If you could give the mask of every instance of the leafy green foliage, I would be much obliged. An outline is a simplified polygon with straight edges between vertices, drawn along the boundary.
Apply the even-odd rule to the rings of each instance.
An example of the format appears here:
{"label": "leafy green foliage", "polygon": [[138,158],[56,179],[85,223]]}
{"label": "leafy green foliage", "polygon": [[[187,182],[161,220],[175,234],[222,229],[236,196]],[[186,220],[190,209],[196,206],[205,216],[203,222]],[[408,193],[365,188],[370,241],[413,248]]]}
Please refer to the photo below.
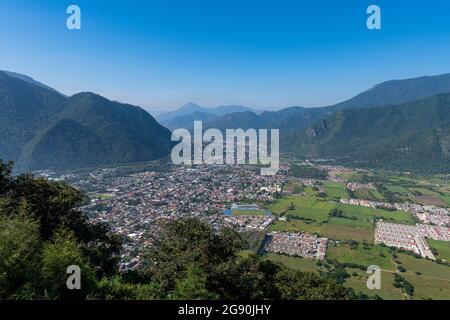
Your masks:
{"label": "leafy green foliage", "polygon": [[[78,246],[74,234],[67,229],[62,228],[55,232],[52,242],[48,242],[44,244],[42,256],[42,284],[45,289],[47,297],[51,299],[85,299],[94,292],[96,285],[95,272],[87,260]],[[68,290],[66,283],[68,277],[67,268],[72,265],[78,266],[81,271],[81,290]]]}
{"label": "leafy green foliage", "polygon": [[[261,260],[257,255],[250,255],[243,257],[237,253],[244,247],[241,236],[231,229],[222,229],[217,233],[209,226],[194,218],[188,218],[168,223],[165,228],[165,232],[159,244],[149,251],[146,257],[146,263],[145,274],[155,281],[164,285],[164,289],[167,295],[180,298],[189,296],[187,288],[192,287],[191,299],[206,295],[223,299],[335,299],[348,298],[347,291],[331,279],[327,279],[315,273],[304,273],[286,268],[285,266],[268,260]],[[314,285],[318,292],[309,292],[314,289],[309,285]],[[286,280],[287,275],[293,275],[292,279]],[[194,281],[198,281],[199,286],[194,286]],[[326,287],[327,293],[323,291]]]}
{"label": "leafy green foliage", "polygon": [[214,299],[216,296],[207,290],[206,286],[207,284],[206,278],[204,274],[201,269],[197,266],[192,266],[187,268],[186,274],[185,278],[178,280],[176,284],[175,289],[171,297],[172,299],[181,300],[201,300]]}
{"label": "leafy green foliage", "polygon": [[280,293],[280,298],[290,300],[294,299],[299,300],[331,300],[344,299],[348,298],[348,292],[342,287],[336,285],[336,282],[329,278],[324,278],[318,277],[313,273],[292,272],[287,269],[285,269],[277,274],[276,279],[277,287]]}
{"label": "leafy green foliage", "polygon": [[64,226],[73,232],[78,244],[85,255],[89,257],[90,261],[96,268],[99,275],[111,275],[117,273],[118,254],[121,247],[121,238],[111,233],[108,227],[102,224],[91,224],[85,215],[78,208],[83,200],[83,195],[76,189],[64,183],[50,181],[43,178],[36,178],[30,175],[11,176],[12,166],[0,162],[0,190],[0,217],[11,218],[19,216],[34,220],[38,223],[39,235],[43,241],[49,241],[53,238],[55,231]]}
{"label": "leafy green foliage", "polygon": [[21,216],[12,218],[0,216],[0,299],[11,297],[26,297],[33,298],[33,294],[28,293],[30,287],[37,285],[35,276],[39,274],[40,253],[42,244],[40,240],[38,223],[36,221],[27,219]]}

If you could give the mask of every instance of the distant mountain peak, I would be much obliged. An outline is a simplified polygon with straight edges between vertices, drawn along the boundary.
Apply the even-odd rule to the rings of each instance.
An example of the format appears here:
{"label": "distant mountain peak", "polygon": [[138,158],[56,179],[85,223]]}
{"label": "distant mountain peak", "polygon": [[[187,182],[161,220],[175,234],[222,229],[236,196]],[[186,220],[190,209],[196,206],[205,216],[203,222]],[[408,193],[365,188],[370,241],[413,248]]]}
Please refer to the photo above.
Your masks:
{"label": "distant mountain peak", "polygon": [[102,100],[106,100],[110,101],[108,99],[98,94],[91,92],[88,91],[84,92],[80,92],[73,95],[69,97],[70,100],[83,99]]}
{"label": "distant mountain peak", "polygon": [[213,108],[208,108],[204,107],[192,102],[187,103],[187,104],[176,110],[161,114],[157,118],[162,124],[169,127],[169,126],[173,125],[173,120],[180,117],[184,117],[188,116],[193,117],[195,113],[199,113],[220,116],[227,114],[238,112],[242,112],[251,111],[258,114],[263,112],[261,110],[257,110],[240,105],[221,105],[217,107]]}
{"label": "distant mountain peak", "polygon": [[181,108],[177,109],[177,111],[193,111],[203,111],[207,108],[205,108],[197,104],[192,102],[188,102],[188,103],[182,106]]}

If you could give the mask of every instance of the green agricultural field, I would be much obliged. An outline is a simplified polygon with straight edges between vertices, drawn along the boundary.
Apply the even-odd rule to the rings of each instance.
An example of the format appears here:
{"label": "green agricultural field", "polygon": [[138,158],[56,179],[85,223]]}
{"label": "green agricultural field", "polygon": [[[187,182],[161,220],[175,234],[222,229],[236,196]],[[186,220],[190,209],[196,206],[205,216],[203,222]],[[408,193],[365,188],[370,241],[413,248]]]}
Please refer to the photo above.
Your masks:
{"label": "green agricultural field", "polygon": [[346,268],[347,271],[351,276],[345,280],[344,286],[352,288],[356,293],[363,293],[369,296],[373,296],[377,295],[386,300],[400,300],[404,299],[404,295],[402,289],[396,288],[392,285],[394,281],[394,273],[387,271],[381,271],[381,290],[371,290],[367,288],[367,280],[370,275],[360,269]]}
{"label": "green agricultural field", "polygon": [[416,187],[418,188],[409,188],[410,191],[414,193],[419,193],[419,195],[415,195],[413,200],[424,204],[440,206],[444,207],[448,205],[448,203],[443,200],[441,194],[432,190],[426,188],[422,188]]}
{"label": "green agricultural field", "polygon": [[294,232],[302,232],[315,233],[334,240],[352,240],[361,241],[365,240],[372,243],[374,240],[374,234],[372,229],[354,227],[330,223],[306,223],[300,220],[292,220],[290,221],[278,221],[269,227],[269,231]]}
{"label": "green agricultural field", "polygon": [[328,197],[335,198],[348,198],[348,195],[345,189],[345,188],[344,184],[334,182],[330,181],[328,181],[324,183],[324,188],[326,193]]}
{"label": "green agricultural field", "polygon": [[391,221],[393,222],[410,224],[414,224],[415,222],[411,215],[407,212],[401,211],[391,211],[380,209],[372,209],[374,208],[360,206],[343,204],[339,204],[335,207],[343,211],[345,216],[351,218],[353,217],[359,220],[368,221],[373,221],[374,214],[378,218]]}
{"label": "green agricultural field", "polygon": [[341,263],[353,263],[366,266],[373,265],[378,265],[381,269],[389,271],[395,271],[395,266],[390,254],[388,248],[376,245],[370,245],[364,246],[363,244],[359,244],[354,250],[347,245],[342,245],[328,248],[327,255],[328,258],[334,259]]}
{"label": "green agricultural field", "polygon": [[418,192],[424,195],[436,196],[440,195],[438,193],[429,189],[423,188],[407,188],[412,192]]}
{"label": "green agricultural field", "polygon": [[355,194],[356,198],[361,199],[377,201],[383,201],[384,199],[383,195],[376,190],[372,190],[366,189],[364,190],[359,190],[354,192],[354,196]]}
{"label": "green agricultural field", "polygon": [[368,207],[353,205],[342,204],[338,204],[337,203],[336,208],[342,210],[345,217],[351,218],[355,218],[359,220],[366,221],[373,221],[373,217],[376,211],[377,210],[369,207]]}
{"label": "green agricultural field", "polygon": [[383,201],[384,199],[383,195],[376,190],[371,190],[369,191],[372,198],[377,201]]}
{"label": "green agricultural field", "polygon": [[328,223],[323,225],[323,236],[327,237],[331,239],[340,240],[350,240],[361,241],[365,240],[371,243],[374,241],[374,233],[372,229],[365,228],[351,227],[343,225],[339,225]]}
{"label": "green agricultural field", "polygon": [[390,191],[394,193],[396,193],[402,195],[407,195],[411,193],[408,189],[399,185],[385,184],[385,187]]}
{"label": "green agricultural field", "polygon": [[373,228],[373,223],[369,221],[365,221],[356,219],[352,219],[337,217],[330,217],[328,221],[329,224],[343,225],[353,227],[366,228],[371,229],[369,228]]}
{"label": "green agricultural field", "polygon": [[352,170],[347,170],[349,171],[344,171],[338,174],[338,176],[348,182],[358,182],[361,178],[362,176],[363,175]]}
{"label": "green agricultural field", "polygon": [[304,232],[321,234],[323,232],[323,228],[321,224],[319,223],[305,223],[304,221],[298,220],[292,220],[290,221],[278,221],[273,224],[269,226],[269,231],[290,232]]}
{"label": "green agricultural field", "polygon": [[400,184],[401,185],[405,184],[412,185],[410,184],[426,183],[426,181],[424,181],[418,177],[416,177],[409,175],[398,175],[387,172],[385,172],[389,180],[392,184],[396,185]]}
{"label": "green agricultural field", "polygon": [[279,262],[293,269],[303,271],[317,271],[321,268],[316,265],[317,261],[312,259],[293,257],[282,255],[269,253],[265,255],[264,254],[264,258],[275,262]]}
{"label": "green agricultural field", "polygon": [[[334,208],[334,204],[323,200],[319,200],[316,198],[308,196],[289,196],[278,200],[273,204],[270,205],[266,208],[275,214],[280,214],[284,212],[290,216],[294,216],[312,220],[319,222],[327,221],[330,211]],[[290,210],[293,203],[294,210]]]}
{"label": "green agricultural field", "polygon": [[426,277],[419,275],[408,273],[406,274],[402,274],[414,287],[414,293],[412,298],[418,300],[426,300],[430,299],[437,300],[450,300],[450,281],[446,281],[439,279]]}
{"label": "green agricultural field", "polygon": [[314,197],[316,196],[316,191],[314,191],[311,187],[307,187],[304,189],[304,193],[305,192],[307,196]]}
{"label": "green agricultural field", "polygon": [[303,190],[302,186],[298,183],[293,182],[284,186],[283,189],[285,191],[287,191],[294,194],[300,194]]}
{"label": "green agricultural field", "polygon": [[420,272],[422,276],[450,282],[450,267],[443,265],[421,258],[417,258],[413,256],[402,253],[398,254],[398,259],[406,270],[405,274],[415,274],[416,272]]}
{"label": "green agricultural field", "polygon": [[360,199],[364,199],[373,200],[369,190],[359,190],[355,192],[354,193],[356,197],[356,198]]}
{"label": "green agricultural field", "polygon": [[439,198],[448,205],[450,206],[450,195],[440,195]]}
{"label": "green agricultural field", "polygon": [[415,220],[413,218],[410,213],[403,211],[391,211],[379,209],[376,209],[376,217],[385,220],[398,223],[405,224],[415,224]]}
{"label": "green agricultural field", "polygon": [[437,250],[438,254],[436,258],[445,260],[450,261],[450,242],[445,241],[441,241],[429,239],[427,241],[431,248],[433,248]]}

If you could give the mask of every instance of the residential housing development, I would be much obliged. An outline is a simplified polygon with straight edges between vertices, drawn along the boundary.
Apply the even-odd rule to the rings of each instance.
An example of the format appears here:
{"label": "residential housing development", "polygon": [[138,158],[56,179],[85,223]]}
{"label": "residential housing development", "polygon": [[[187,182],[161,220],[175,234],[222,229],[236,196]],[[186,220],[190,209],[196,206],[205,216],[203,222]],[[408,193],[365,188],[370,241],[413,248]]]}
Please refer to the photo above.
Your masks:
{"label": "residential housing development", "polygon": [[266,251],[272,253],[286,254],[286,255],[317,259],[321,260],[325,258],[327,248],[328,240],[327,238],[323,238],[307,233],[272,232],[268,236],[266,244]]}
{"label": "residential housing development", "polygon": [[377,222],[375,234],[375,243],[382,243],[388,246],[394,247],[411,251],[425,258],[436,260],[427,243],[426,238],[446,241],[450,241],[450,237],[449,228],[422,224],[413,225],[409,225],[381,222]]}

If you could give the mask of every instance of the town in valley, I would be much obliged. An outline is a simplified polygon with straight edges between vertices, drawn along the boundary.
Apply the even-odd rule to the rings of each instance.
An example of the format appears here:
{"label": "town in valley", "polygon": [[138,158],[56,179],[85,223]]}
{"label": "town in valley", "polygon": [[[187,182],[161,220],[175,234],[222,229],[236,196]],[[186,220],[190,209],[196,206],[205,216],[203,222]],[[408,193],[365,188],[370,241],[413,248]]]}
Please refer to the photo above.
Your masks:
{"label": "town in valley", "polygon": [[[278,174],[271,176],[261,175],[258,166],[240,165],[199,165],[187,166],[152,164],[148,166],[127,168],[118,167],[59,173],[44,170],[36,173],[54,180],[65,180],[86,193],[87,197],[82,209],[93,223],[106,223],[124,239],[121,260],[121,270],[132,270],[140,267],[141,259],[147,247],[157,242],[165,222],[187,217],[195,217],[217,229],[231,227],[243,234],[250,244],[242,254],[253,254],[284,263],[299,270],[335,273],[342,283],[369,297],[374,295],[388,299],[408,296],[395,281],[385,283],[381,292],[372,292],[358,283],[366,283],[365,267],[379,264],[385,278],[392,279],[399,274],[415,285],[415,298],[450,298],[448,290],[441,290],[429,284],[446,278],[444,284],[450,289],[450,187],[444,176],[420,177],[407,173],[378,172],[307,161],[282,163]],[[323,175],[303,177],[292,167],[311,167]],[[433,268],[443,269],[445,273],[435,278]],[[423,277],[427,277],[428,285],[423,285]]]}

